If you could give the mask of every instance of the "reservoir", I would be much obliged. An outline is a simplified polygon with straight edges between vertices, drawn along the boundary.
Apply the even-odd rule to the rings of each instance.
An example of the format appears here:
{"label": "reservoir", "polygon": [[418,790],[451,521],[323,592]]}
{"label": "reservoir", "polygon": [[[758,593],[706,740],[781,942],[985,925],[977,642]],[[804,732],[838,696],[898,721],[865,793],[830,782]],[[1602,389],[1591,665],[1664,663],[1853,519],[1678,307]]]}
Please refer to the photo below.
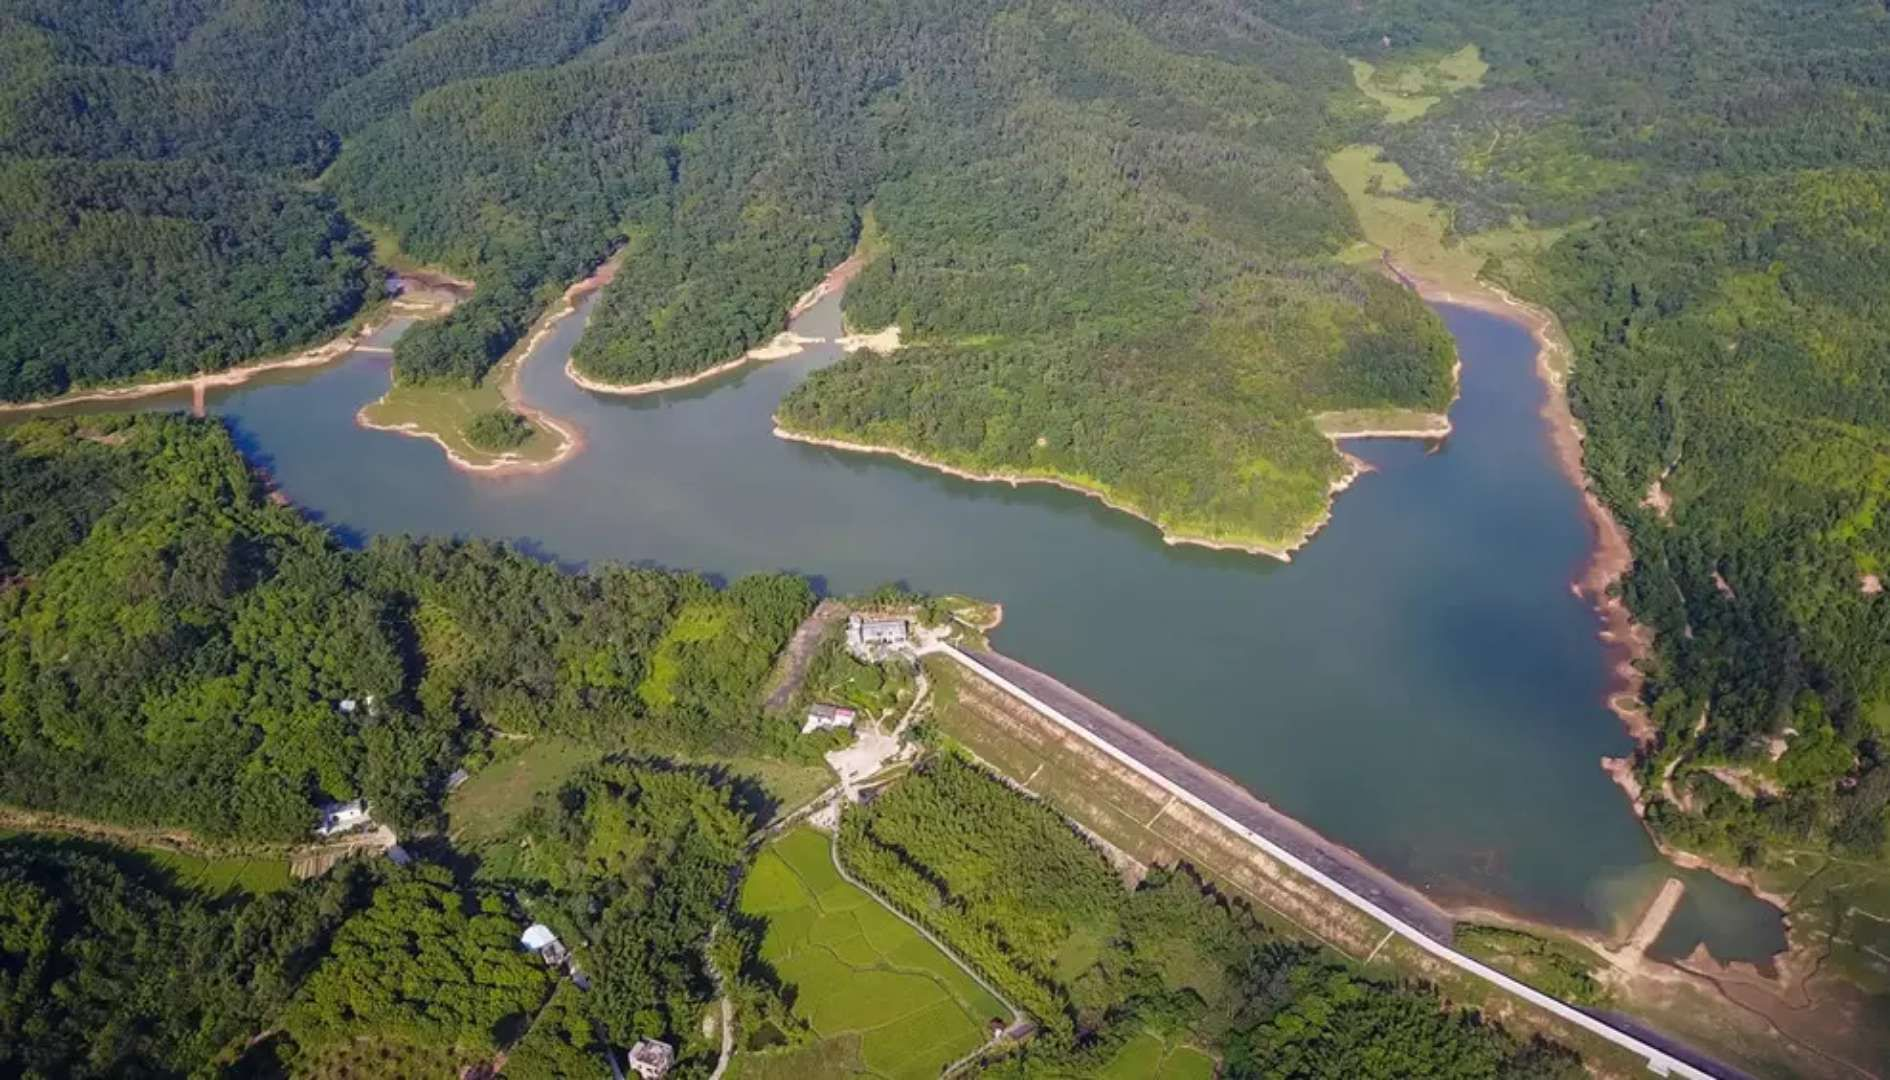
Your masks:
{"label": "reservoir", "polygon": [[[1597,759],[1627,752],[1631,742],[1604,704],[1609,666],[1593,611],[1569,589],[1588,558],[1591,536],[1580,498],[1559,473],[1538,411],[1545,389],[1534,373],[1535,344],[1522,328],[1475,310],[1441,307],[1465,363],[1449,441],[1351,440],[1347,448],[1375,467],[1338,500],[1331,523],[1287,565],[1259,556],[1164,545],[1153,527],[1070,491],[963,482],[885,457],[850,454],[773,438],[770,417],[785,392],[840,353],[828,343],[694,387],[642,399],[596,396],[569,383],[562,368],[584,320],[566,319],[526,363],[520,382],[528,401],[580,426],[588,443],[580,456],[546,475],[483,477],[453,469],[433,443],[355,426],[355,411],[387,389],[387,355],[360,352],[329,368],[277,373],[208,397],[289,498],[352,542],[380,532],[489,537],[571,565],[603,560],[663,565],[727,577],[774,568],[806,574],[825,592],[851,592],[889,581],[1002,601],[1007,615],[992,640],[999,649],[1076,687],[1447,905],[1473,903],[1604,934],[1620,930],[1670,874],[1687,881],[1687,898],[1652,953],[1674,957],[1704,942],[1718,958],[1762,960],[1784,946],[1778,911],[1707,873],[1679,871],[1663,862]],[[839,335],[839,298],[829,296],[796,323],[800,333],[827,340]],[[74,409],[188,407],[188,394]]]}

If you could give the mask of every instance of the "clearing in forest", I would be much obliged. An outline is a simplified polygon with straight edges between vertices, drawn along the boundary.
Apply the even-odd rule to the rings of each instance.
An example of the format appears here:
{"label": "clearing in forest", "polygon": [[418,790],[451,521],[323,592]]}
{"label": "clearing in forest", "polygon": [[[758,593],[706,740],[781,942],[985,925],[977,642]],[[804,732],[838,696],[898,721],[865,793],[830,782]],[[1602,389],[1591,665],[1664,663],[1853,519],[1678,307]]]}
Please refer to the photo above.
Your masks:
{"label": "clearing in forest", "polygon": [[1490,66],[1481,58],[1479,47],[1470,43],[1452,54],[1425,60],[1404,60],[1378,65],[1356,58],[1350,59],[1354,80],[1360,91],[1383,108],[1389,123],[1404,123],[1422,116],[1449,94],[1479,87]]}
{"label": "clearing in forest", "polygon": [[1532,254],[1550,246],[1567,229],[1536,229],[1515,225],[1464,236],[1453,233],[1450,211],[1431,199],[1404,196],[1412,181],[1400,165],[1383,157],[1380,146],[1352,144],[1327,157],[1325,167],[1352,207],[1366,240],[1353,246],[1340,258],[1358,262],[1374,260],[1387,251],[1402,269],[1416,277],[1451,289],[1478,290],[1485,264],[1511,255]]}
{"label": "clearing in forest", "polygon": [[804,826],[787,833],[760,853],[739,898],[742,912],[768,921],[759,955],[794,989],[794,1012],[808,1022],[818,1038],[812,1045],[789,1051],[737,1055],[732,1074],[742,1080],[863,1075],[897,1078],[931,1078],[985,1041],[990,1020],[1007,1016],[1009,1011],[932,944],[863,891],[841,879],[832,862],[829,837]]}

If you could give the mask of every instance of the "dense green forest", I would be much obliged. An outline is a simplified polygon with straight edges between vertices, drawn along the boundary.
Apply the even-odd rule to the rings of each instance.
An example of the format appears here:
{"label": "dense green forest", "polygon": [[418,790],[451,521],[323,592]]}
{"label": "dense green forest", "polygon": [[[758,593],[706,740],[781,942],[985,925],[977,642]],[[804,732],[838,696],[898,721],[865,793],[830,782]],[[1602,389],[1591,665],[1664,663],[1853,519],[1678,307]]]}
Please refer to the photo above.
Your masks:
{"label": "dense green forest", "polygon": [[128,823],[177,825],[211,837],[291,839],[307,833],[315,800],[367,796],[380,819],[406,827],[435,817],[444,779],[459,759],[497,734],[627,740],[651,749],[733,752],[782,746],[789,733],[761,720],[751,702],[776,653],[813,602],[804,580],[780,576],[745,579],[720,592],[693,575],[609,567],[575,577],[495,545],[381,539],[359,552],[341,549],[328,533],[269,500],[220,425],[149,416],[24,423],[0,436],[0,673],[0,783],[10,802]]}
{"label": "dense green forest", "polygon": [[[11,231],[2,398],[42,397],[78,385],[221,366],[318,336],[378,294],[358,230],[338,210],[388,229],[408,255],[473,277],[478,291],[448,317],[416,326],[395,347],[400,380],[477,384],[556,293],[621,245],[627,256],[573,358],[586,375],[628,384],[706,369],[774,335],[790,302],[851,252],[876,214],[876,256],[848,302],[856,323],[899,322],[921,346],[890,365],[849,361],[791,399],[782,416],[793,427],[896,443],[964,466],[1072,479],[1132,505],[1175,531],[1280,544],[1314,520],[1343,464],[1308,418],[1319,410],[1387,406],[1441,409],[1451,396],[1447,340],[1417,302],[1371,275],[1329,262],[1357,230],[1317,163],[1356,118],[1343,59],[1248,12],[1196,0],[1154,9],[1112,1],[956,0],[952,4],[522,0],[158,6],[121,21],[113,4],[0,5],[0,43],[21,61],[0,82],[0,158],[87,177],[100,202],[73,207],[29,188],[17,212],[37,227]],[[208,175],[200,205],[178,206],[146,190]]]}
{"label": "dense green forest", "polygon": [[1885,239],[1890,236],[1890,12],[1880,2],[1749,0],[1690,5],[1613,0],[1581,4],[1383,0],[1347,7],[1288,0],[1274,10],[1285,26],[1386,71],[1409,71],[1469,42],[1491,66],[1477,91],[1446,95],[1413,121],[1381,124],[1367,135],[1411,176],[1406,194],[1447,206],[1456,238],[1512,224],[1571,227],[1541,258],[1493,263],[1485,272],[1558,313],[1574,347],[1571,401],[1588,434],[1586,465],[1593,488],[1630,530],[1635,561],[1622,589],[1631,611],[1657,635],[1645,695],[1659,738],[1638,762],[1654,825],[1669,841],[1731,861],[1758,863],[1774,848],[1829,848],[1849,857],[1882,857],[1890,809],[1890,604],[1878,593],[1890,563],[1890,533],[1880,509],[1890,480],[1890,338],[1886,338]]}
{"label": "dense green forest", "polygon": [[1222,1047],[1227,1075],[1237,1077],[1573,1077],[1584,1075],[1578,1057],[1548,1043],[1520,1041],[1472,1014],[1450,1011],[1425,987],[1372,981],[1268,930],[1249,909],[1212,891],[1185,867],[1155,872],[1128,890],[1105,858],[1053,810],[953,754],[939,753],[843,822],[840,847],[850,871],[933,930],[1046,1027],[1021,1054],[993,1070],[1000,1077],[1097,1075],[1121,1046],[1146,1028],[1184,1032],[1202,1045]]}

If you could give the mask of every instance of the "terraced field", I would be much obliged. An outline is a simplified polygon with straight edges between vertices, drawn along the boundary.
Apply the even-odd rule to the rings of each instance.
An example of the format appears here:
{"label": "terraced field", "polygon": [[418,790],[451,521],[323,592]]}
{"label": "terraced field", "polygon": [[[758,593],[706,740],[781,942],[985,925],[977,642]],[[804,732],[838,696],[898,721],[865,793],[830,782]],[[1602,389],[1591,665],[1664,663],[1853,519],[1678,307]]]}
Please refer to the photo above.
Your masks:
{"label": "terraced field", "polygon": [[831,861],[828,837],[807,827],[790,832],[761,852],[740,896],[742,912],[769,921],[760,956],[797,990],[794,1007],[820,1037],[815,1044],[789,1051],[737,1055],[731,1075],[744,1080],[796,1080],[801,1077],[872,1076],[895,1079],[936,1077],[943,1067],[975,1049],[985,1038],[989,1021],[1009,1012],[938,949],[866,893],[841,879]]}

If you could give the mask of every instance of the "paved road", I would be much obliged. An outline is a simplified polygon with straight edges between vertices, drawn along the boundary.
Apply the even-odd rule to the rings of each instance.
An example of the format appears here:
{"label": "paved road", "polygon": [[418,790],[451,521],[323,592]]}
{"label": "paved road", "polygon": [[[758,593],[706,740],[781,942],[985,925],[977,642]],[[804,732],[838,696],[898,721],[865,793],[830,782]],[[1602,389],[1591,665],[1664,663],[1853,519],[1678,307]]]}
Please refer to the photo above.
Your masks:
{"label": "paved road", "polygon": [[1423,894],[1384,873],[1355,852],[1324,837],[1262,801],[1225,776],[1185,756],[1144,729],[1058,681],[999,653],[965,650],[969,655],[1023,688],[1087,730],[1255,832],[1265,837],[1442,943],[1451,942],[1454,919]]}
{"label": "paved road", "polygon": [[[1226,798],[1226,786],[1244,795],[1232,782],[1192,762],[1145,732],[1053,679],[1000,655],[982,651],[972,653],[941,642],[927,642],[918,651],[946,655],[1050,719],[1085,738],[1123,764],[1156,783],[1334,894],[1338,899],[1360,909],[1433,957],[1487,982],[1560,1019],[1643,1058],[1652,1074],[1699,1080],[1723,1080],[1740,1076],[1737,1072],[1665,1040],[1647,1038],[1639,1025],[1605,1014],[1591,1013],[1548,995],[1472,957],[1458,952],[1436,934],[1436,926],[1409,921],[1394,909],[1386,907],[1209,800]],[[1144,751],[1168,768],[1192,765],[1200,775],[1188,774],[1188,784],[1176,782],[1136,755]],[[1204,785],[1201,794],[1189,787],[1198,780]],[[1124,738],[1125,746],[1110,741],[1111,736]],[[1024,683],[1011,678],[1011,672],[1023,677]]]}

